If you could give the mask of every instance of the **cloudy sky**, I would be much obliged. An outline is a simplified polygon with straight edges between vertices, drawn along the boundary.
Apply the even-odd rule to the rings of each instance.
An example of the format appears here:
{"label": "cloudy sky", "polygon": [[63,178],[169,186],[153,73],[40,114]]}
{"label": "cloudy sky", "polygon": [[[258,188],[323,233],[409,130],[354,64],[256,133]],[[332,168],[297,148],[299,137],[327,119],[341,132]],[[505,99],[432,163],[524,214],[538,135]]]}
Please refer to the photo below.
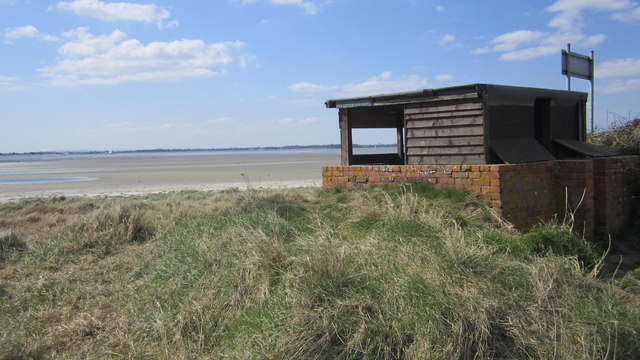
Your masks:
{"label": "cloudy sky", "polygon": [[[323,102],[328,99],[478,83],[485,83],[566,89],[566,78],[560,74],[560,52],[570,41],[573,51],[586,54],[596,51],[596,125],[603,127],[617,116],[640,116],[640,0],[538,0],[524,1],[502,0],[469,1],[421,0],[139,0],[70,0],[66,1],[0,0],[0,153],[58,150],[111,150],[165,148],[204,148],[339,143],[336,109],[326,109]],[[386,142],[388,133],[366,132],[356,134],[356,143]],[[575,78],[571,83],[574,90],[589,91],[589,82]]]}

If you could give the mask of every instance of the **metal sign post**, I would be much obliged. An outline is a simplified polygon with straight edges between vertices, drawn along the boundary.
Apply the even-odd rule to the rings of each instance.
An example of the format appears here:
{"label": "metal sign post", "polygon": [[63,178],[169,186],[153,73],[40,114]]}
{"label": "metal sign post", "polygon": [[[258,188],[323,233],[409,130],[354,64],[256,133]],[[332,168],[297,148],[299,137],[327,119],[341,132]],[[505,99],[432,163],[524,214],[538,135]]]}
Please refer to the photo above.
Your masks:
{"label": "metal sign post", "polygon": [[591,133],[594,132],[594,75],[594,52],[592,49],[590,57],[582,54],[571,52],[571,44],[567,44],[567,50],[562,50],[561,54],[562,56],[562,74],[567,76],[567,86],[569,91],[571,91],[571,76],[576,77],[591,81]]}

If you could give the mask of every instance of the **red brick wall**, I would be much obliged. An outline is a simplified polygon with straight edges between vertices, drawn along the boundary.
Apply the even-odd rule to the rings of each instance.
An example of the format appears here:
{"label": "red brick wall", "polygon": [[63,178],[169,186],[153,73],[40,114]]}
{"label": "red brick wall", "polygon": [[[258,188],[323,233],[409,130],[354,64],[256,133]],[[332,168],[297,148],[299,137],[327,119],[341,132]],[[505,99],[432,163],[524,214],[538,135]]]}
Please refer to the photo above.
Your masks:
{"label": "red brick wall", "polygon": [[436,187],[450,187],[466,189],[477,194],[480,199],[485,199],[499,214],[523,231],[541,222],[557,218],[562,222],[568,208],[574,219],[574,229],[588,240],[605,238],[609,234],[619,230],[630,212],[631,200],[632,173],[640,171],[640,157],[619,157],[582,160],[566,160],[510,165],[421,165],[399,166],[351,166],[323,167],[323,188],[329,188],[337,186],[358,187],[383,184],[396,185],[405,183],[424,182],[432,184]]}
{"label": "red brick wall", "polygon": [[559,188],[561,197],[559,200],[564,209],[560,209],[559,214],[572,214],[574,222],[573,224],[574,230],[589,240],[593,240],[594,236],[594,219],[595,214],[594,191],[594,174],[593,170],[594,164],[594,160],[562,160],[555,162],[556,167],[555,172],[556,180],[556,184]]}
{"label": "red brick wall", "polygon": [[503,217],[520,229],[528,229],[542,221],[547,221],[553,219],[555,215],[559,213],[558,191],[555,185],[555,169],[554,162],[547,162],[507,165],[501,166],[501,190]]}
{"label": "red brick wall", "polygon": [[413,165],[393,166],[382,165],[378,166],[335,166],[323,167],[323,189],[339,186],[358,187],[377,184],[397,185],[407,183],[424,182],[432,184],[437,188],[446,187],[462,188],[478,194],[479,198],[488,200],[494,208],[501,212],[500,191],[500,167],[505,165]]}
{"label": "red brick wall", "polygon": [[594,190],[595,214],[594,231],[597,237],[605,237],[609,234],[615,232],[621,228],[629,218],[633,211],[632,207],[634,203],[640,201],[639,195],[640,185],[636,182],[640,181],[640,157],[619,157],[615,158],[594,159]]}

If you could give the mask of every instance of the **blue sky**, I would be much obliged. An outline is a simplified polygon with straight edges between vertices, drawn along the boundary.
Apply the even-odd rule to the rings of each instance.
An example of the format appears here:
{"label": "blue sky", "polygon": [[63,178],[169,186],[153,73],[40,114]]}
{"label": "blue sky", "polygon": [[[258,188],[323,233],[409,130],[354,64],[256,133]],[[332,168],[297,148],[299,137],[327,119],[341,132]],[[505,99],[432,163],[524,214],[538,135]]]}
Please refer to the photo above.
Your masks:
{"label": "blue sky", "polygon": [[[596,51],[596,125],[603,127],[617,115],[640,115],[640,0],[474,1],[386,0],[133,0],[129,1],[93,0],[0,0],[0,153],[58,150],[103,150],[269,146],[339,143],[336,109],[326,109],[323,102],[328,99],[478,83],[485,83],[566,89],[566,78],[560,72],[560,51],[571,41],[573,51],[585,54]],[[356,134],[355,143],[387,143],[389,133],[367,131]],[[589,82],[575,78],[572,83],[573,90],[589,91]]]}

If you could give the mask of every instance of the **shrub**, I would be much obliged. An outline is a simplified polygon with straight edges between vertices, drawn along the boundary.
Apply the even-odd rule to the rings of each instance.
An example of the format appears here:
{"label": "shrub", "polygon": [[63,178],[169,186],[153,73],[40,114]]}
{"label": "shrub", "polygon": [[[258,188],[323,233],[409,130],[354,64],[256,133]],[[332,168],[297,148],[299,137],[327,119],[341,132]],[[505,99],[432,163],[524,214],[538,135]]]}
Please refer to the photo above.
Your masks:
{"label": "shrub", "polygon": [[576,235],[569,227],[561,225],[546,225],[533,228],[522,239],[537,253],[543,255],[551,253],[552,254],[562,256],[575,256],[586,266],[594,265],[599,260],[599,255],[592,245]]}
{"label": "shrub", "polygon": [[611,124],[609,128],[591,135],[588,140],[595,144],[612,148],[614,150],[621,155],[640,155],[640,117],[626,122],[618,122]]}

